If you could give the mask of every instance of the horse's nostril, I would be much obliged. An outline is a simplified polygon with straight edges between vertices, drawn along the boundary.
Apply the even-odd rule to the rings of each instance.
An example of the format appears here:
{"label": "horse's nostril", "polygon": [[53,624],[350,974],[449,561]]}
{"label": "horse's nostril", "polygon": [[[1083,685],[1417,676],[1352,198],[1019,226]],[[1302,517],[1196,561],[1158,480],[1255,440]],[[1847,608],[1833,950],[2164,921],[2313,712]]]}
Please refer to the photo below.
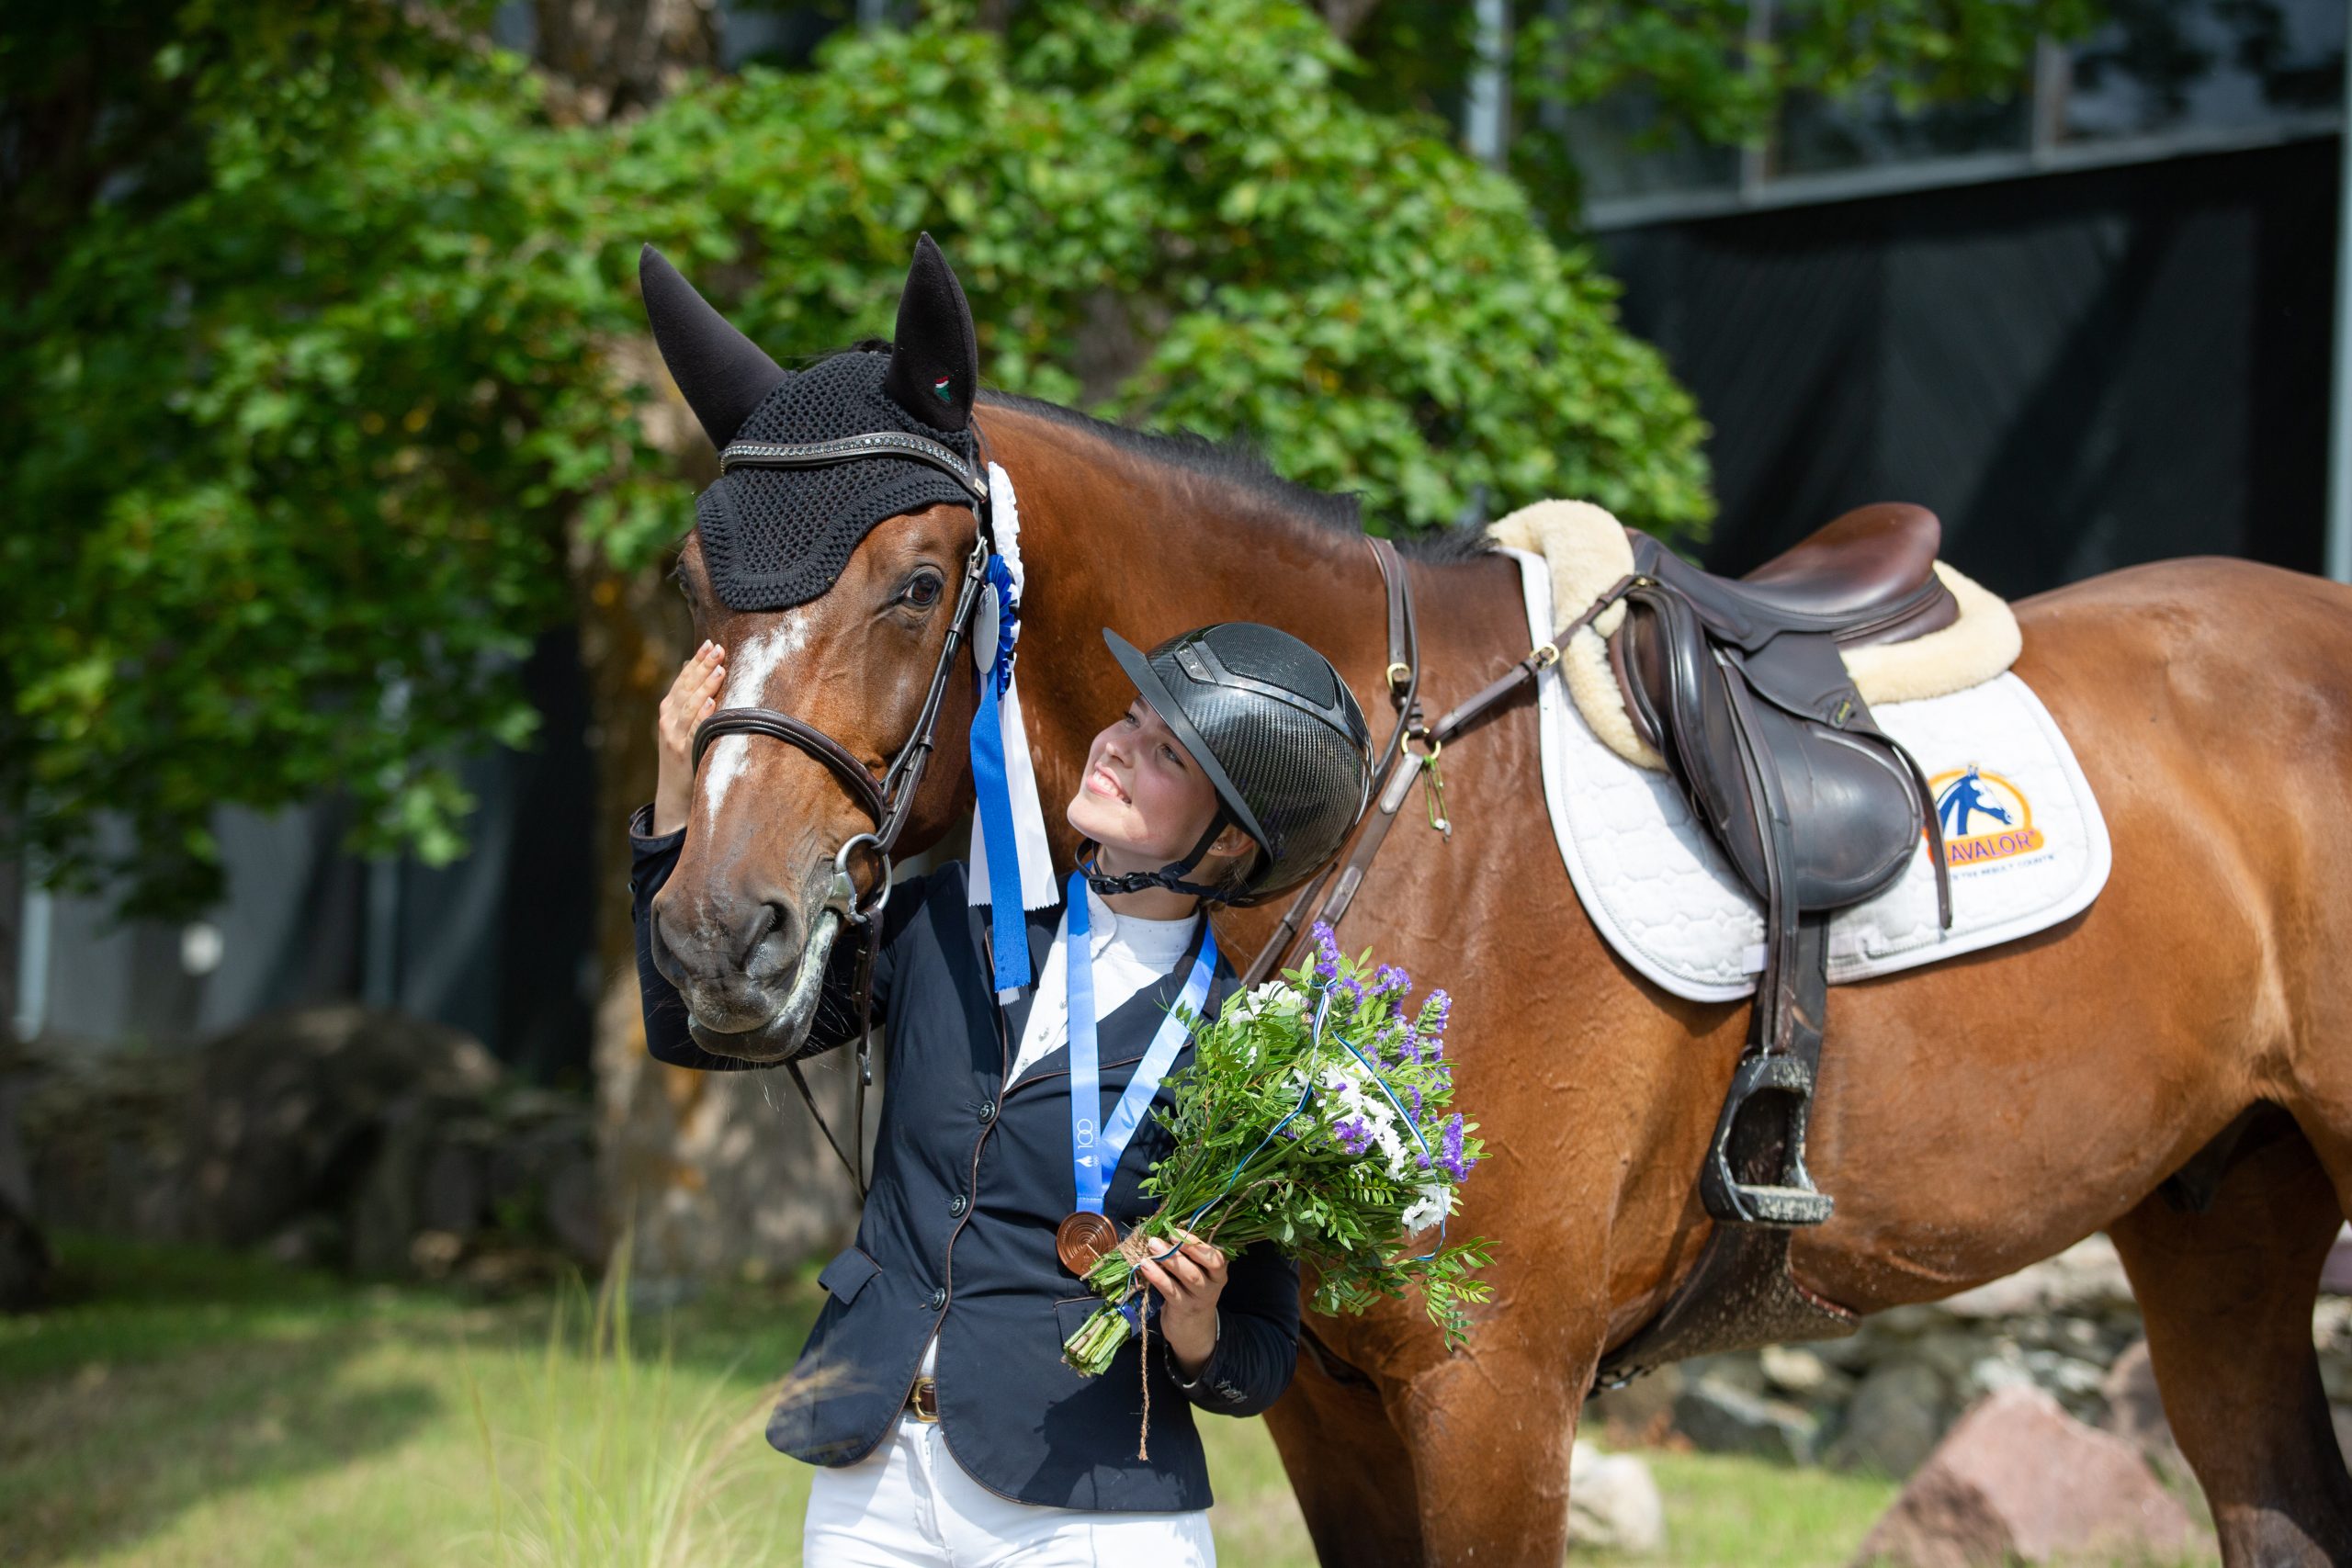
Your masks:
{"label": "horse's nostril", "polygon": [[797,921],[790,908],[774,903],[764,904],[755,923],[759,930],[744,951],[743,970],[747,978],[764,981],[791,972],[797,964],[801,944]]}

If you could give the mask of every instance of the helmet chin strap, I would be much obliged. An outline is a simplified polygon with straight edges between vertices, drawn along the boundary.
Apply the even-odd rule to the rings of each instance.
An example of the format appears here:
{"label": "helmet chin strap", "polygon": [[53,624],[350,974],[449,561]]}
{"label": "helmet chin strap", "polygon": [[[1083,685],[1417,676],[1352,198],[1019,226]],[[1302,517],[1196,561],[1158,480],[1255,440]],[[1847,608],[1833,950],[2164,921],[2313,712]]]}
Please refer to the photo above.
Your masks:
{"label": "helmet chin strap", "polygon": [[1154,872],[1139,872],[1113,875],[1095,870],[1097,857],[1080,863],[1079,867],[1093,892],[1105,897],[1141,892],[1157,886],[1196,897],[1208,904],[1224,903],[1231,891],[1185,880],[1227,825],[1227,813],[1220,807],[1191,851],[1182,861],[1171,863]]}

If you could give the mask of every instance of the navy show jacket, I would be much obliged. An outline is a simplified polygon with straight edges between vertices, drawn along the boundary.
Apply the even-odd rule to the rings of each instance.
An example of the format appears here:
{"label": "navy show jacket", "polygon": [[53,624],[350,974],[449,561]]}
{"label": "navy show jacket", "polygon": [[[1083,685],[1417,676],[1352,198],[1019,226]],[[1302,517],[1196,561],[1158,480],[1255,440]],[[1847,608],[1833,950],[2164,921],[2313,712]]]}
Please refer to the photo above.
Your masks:
{"label": "navy show jacket", "polygon": [[[1104,1375],[1085,1379],[1061,1361],[1061,1345],[1099,1303],[1056,1257],[1055,1228],[1074,1206],[1066,1043],[1004,1086],[1034,990],[1001,1010],[992,986],[987,908],[967,907],[967,866],[959,862],[895,886],[885,908],[874,968],[874,1000],[886,1075],[870,1186],[854,1244],[818,1275],[828,1295],[767,1434],[775,1448],[809,1462],[840,1467],[865,1458],[893,1430],[935,1328],[937,1394],[944,1438],[963,1470],[990,1490],[1023,1503],[1089,1510],[1159,1512],[1206,1508],[1213,1495],[1190,1405],[1234,1416],[1261,1413],[1286,1388],[1295,1366],[1299,1314],[1298,1269],[1269,1247],[1235,1255],[1220,1301],[1217,1347],[1189,1390],[1183,1387],[1155,1324],[1150,1338],[1149,1459],[1136,1457],[1144,1403],[1139,1343],[1131,1337]],[[650,838],[650,806],[630,821],[636,947],[650,1050],[665,1064],[716,1070],[757,1066],[705,1052],[690,1039],[682,998],[650,964],[648,906],[674,866],[684,831]],[[1102,1119],[1107,1119],[1198,954],[1196,943],[1173,971],[1099,1021]],[[1103,1206],[1123,1231],[1157,1205],[1138,1193],[1140,1179],[1170,1145],[1166,1130],[1147,1115],[1120,1160]],[[851,942],[836,948],[811,1038],[832,1049],[854,1033]],[[1040,972],[1062,915],[1058,907],[1027,916],[1034,974]],[[1213,1013],[1238,983],[1220,953],[1207,1007]],[[1170,1070],[1191,1064],[1188,1043]]]}

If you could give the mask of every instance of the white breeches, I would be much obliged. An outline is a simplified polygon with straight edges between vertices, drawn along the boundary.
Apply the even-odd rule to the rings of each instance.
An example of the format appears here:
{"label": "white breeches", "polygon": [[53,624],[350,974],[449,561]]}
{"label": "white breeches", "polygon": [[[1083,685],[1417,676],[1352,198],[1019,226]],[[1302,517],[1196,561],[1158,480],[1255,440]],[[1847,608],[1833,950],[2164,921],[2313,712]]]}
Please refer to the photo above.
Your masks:
{"label": "white breeches", "polygon": [[996,1568],[999,1564],[1039,1568],[1214,1568],[1215,1551],[1206,1512],[1125,1513],[1087,1511],[1029,1505],[1004,1498],[972,1480],[953,1459],[939,1425],[901,1416],[892,1436],[854,1466],[818,1469],[812,1481],[803,1540],[803,1568]]}

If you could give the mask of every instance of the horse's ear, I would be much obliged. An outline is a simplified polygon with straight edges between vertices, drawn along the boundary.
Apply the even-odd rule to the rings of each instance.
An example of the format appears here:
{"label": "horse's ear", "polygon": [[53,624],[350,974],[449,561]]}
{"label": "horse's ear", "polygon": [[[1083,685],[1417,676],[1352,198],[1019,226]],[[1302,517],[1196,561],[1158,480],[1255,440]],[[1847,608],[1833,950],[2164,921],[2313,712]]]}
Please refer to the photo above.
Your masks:
{"label": "horse's ear", "polygon": [[884,389],[903,408],[933,429],[960,433],[968,426],[977,384],[977,344],[970,310],[956,277],[927,231],[919,238],[899,308],[894,345]]}
{"label": "horse's ear", "polygon": [[640,285],[650,326],[664,363],[714,446],[724,448],[747,418],[786,377],[786,373],[749,338],[722,318],[653,246],[646,244],[640,253]]}

